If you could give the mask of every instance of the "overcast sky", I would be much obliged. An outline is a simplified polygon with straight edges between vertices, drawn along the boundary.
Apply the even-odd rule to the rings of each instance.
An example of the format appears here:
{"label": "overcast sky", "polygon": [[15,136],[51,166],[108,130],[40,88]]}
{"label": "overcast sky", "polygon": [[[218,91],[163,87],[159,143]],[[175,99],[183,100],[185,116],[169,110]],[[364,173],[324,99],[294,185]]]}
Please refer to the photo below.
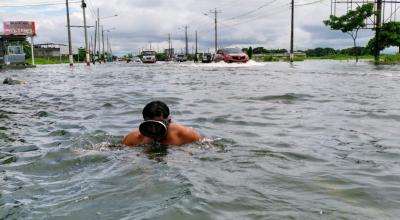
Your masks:
{"label": "overcast sky", "polygon": [[[114,54],[121,55],[137,51],[142,48],[149,48],[151,43],[152,48],[160,51],[168,47],[168,34],[171,34],[174,48],[178,52],[184,48],[184,26],[188,24],[189,48],[190,52],[194,45],[195,30],[198,30],[198,42],[200,51],[209,49],[214,51],[214,14],[209,11],[216,9],[221,13],[218,13],[218,41],[220,47],[224,46],[254,47],[261,46],[267,48],[284,48],[289,49],[290,35],[290,0],[150,0],[86,0],[88,7],[86,11],[88,25],[94,25],[98,7],[100,12],[100,23],[104,26],[105,33],[105,38],[108,34]],[[34,43],[67,43],[66,13],[65,0],[2,0],[0,4],[0,21],[19,20],[36,21],[37,33]],[[295,49],[302,49],[320,47],[347,48],[352,46],[352,41],[349,36],[338,31],[332,31],[321,22],[330,16],[330,0],[295,0]],[[79,0],[70,0],[70,17],[72,25],[83,25],[83,15]],[[73,48],[84,46],[84,36],[82,28],[73,28],[72,33]],[[363,47],[373,35],[371,31],[361,31],[358,42]],[[94,28],[89,28],[87,36],[94,36]],[[6,6],[20,6],[22,5],[31,5],[24,7],[3,7]],[[32,5],[50,3],[51,5],[32,6]],[[119,16],[109,17],[116,14]]]}

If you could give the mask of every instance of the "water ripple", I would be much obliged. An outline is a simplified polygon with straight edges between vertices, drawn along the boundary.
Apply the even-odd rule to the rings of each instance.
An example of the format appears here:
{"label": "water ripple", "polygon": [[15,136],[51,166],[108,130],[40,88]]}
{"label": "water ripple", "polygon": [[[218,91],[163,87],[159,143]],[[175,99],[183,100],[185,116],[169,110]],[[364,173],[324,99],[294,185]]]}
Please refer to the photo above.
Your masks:
{"label": "water ripple", "polygon": [[[268,63],[226,64],[159,63],[155,65],[112,63],[90,66],[46,65],[24,70],[1,70],[3,77],[20,78],[28,83],[21,86],[0,86],[0,219],[397,219],[400,215],[399,208],[399,132],[400,75],[398,66],[375,66],[367,62],[329,61],[304,61],[290,65],[285,62]],[[142,119],[142,107],[151,100],[163,100],[169,105],[174,121],[195,128],[207,138],[203,142],[161,149],[148,145],[129,147],[120,144],[122,137],[137,128]]]}

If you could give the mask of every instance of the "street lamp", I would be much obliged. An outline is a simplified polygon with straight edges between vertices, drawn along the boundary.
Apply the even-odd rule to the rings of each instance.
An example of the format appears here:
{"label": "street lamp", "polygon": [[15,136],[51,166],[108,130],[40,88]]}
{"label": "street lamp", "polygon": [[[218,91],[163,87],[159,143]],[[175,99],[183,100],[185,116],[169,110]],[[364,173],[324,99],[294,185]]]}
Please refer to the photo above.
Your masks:
{"label": "street lamp", "polygon": [[119,14],[114,14],[114,15],[98,18],[100,19],[104,19],[108,18],[117,17],[118,15]]}
{"label": "street lamp", "polygon": [[[98,11],[98,27],[99,43],[99,53],[100,51],[100,19],[105,19],[115,17],[119,15],[117,14],[115,14],[111,16],[107,16],[103,17],[100,18],[99,13],[99,8]],[[103,50],[103,58],[104,56],[104,36],[103,25],[102,28],[102,34]]]}
{"label": "street lamp", "polygon": [[[103,51],[102,56],[105,58],[104,42],[104,32],[110,32],[110,31],[115,29],[115,27],[108,29],[104,30],[102,25],[102,41]],[[107,57],[108,59],[108,55],[107,53]],[[107,45],[108,47],[108,44]]]}

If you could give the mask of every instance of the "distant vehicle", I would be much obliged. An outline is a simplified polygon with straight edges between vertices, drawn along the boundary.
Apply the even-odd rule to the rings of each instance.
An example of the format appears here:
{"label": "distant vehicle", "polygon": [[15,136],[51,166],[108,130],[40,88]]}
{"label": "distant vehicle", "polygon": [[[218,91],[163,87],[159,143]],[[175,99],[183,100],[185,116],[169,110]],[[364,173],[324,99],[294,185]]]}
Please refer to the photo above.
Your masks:
{"label": "distant vehicle", "polygon": [[142,53],[142,62],[145,63],[155,63],[157,62],[156,53],[154,50],[143,50]]}
{"label": "distant vehicle", "polygon": [[183,54],[180,54],[176,55],[176,59],[175,57],[176,62],[186,62],[187,61],[187,57]]}
{"label": "distant vehicle", "polygon": [[214,61],[217,62],[223,61],[227,63],[245,63],[250,60],[249,59],[248,55],[243,52],[242,52],[240,48],[225,48],[217,50],[217,53],[214,58]]}
{"label": "distant vehicle", "polygon": [[211,63],[213,60],[213,54],[209,53],[203,53],[201,57],[201,62],[204,63]]}
{"label": "distant vehicle", "polygon": [[142,62],[140,58],[139,57],[135,57],[134,60],[134,62],[138,62],[136,63]]}

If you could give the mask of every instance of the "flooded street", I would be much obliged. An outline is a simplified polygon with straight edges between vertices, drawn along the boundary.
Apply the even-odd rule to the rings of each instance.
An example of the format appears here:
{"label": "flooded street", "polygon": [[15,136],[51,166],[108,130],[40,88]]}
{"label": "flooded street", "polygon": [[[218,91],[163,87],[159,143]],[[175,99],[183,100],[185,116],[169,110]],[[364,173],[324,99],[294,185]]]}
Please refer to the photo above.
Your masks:
{"label": "flooded street", "polygon": [[[77,65],[72,69],[65,65],[45,65],[33,69],[0,71],[1,80],[9,77],[27,82],[19,85],[0,85],[0,219],[262,219],[400,219],[400,66],[375,66],[367,62],[327,61],[306,61],[292,64],[281,62],[271,63],[228,64],[158,63],[154,64],[118,63],[91,66]],[[204,142],[169,149],[163,154],[146,151],[146,147],[131,148],[118,145],[122,137],[138,127],[142,119],[141,113],[144,105],[153,100],[162,100],[170,106],[173,121],[195,128],[207,138]]]}

